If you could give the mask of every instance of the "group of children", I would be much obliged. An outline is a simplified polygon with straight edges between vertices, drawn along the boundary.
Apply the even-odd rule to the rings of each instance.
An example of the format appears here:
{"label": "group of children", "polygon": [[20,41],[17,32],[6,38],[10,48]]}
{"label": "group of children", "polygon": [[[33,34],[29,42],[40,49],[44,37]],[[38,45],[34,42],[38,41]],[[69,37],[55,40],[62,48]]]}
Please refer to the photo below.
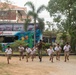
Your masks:
{"label": "group of children", "polygon": [[[26,62],[28,62],[28,58],[31,57],[32,61],[33,61],[36,55],[36,51],[39,51],[37,46],[32,47],[34,48],[29,48],[28,45],[25,49],[21,44],[18,48],[20,54],[19,59],[21,62],[21,59],[24,59],[24,54],[26,51]],[[54,52],[56,52],[56,60],[59,60],[60,62],[60,54],[62,49],[58,43],[54,48],[51,46],[47,49],[45,50],[47,54],[48,54],[50,58],[48,59],[52,62],[53,62]],[[66,45],[63,47],[65,59],[65,63],[68,59],[69,61],[69,58],[70,46],[67,42]],[[11,58],[12,53],[13,54],[12,50],[9,45],[6,50],[5,51],[5,52],[7,56],[7,62],[9,65],[9,61]]]}
{"label": "group of children", "polygon": [[[54,50],[56,53],[56,60],[59,60],[60,62],[60,54],[62,49],[58,43],[55,47],[54,49],[51,45],[49,49],[47,49],[47,52],[50,57],[49,61],[50,59],[52,63],[53,62]],[[65,59],[64,61],[67,62],[65,61],[69,60],[69,55],[71,48],[69,44],[67,42],[66,45],[63,47]]]}
{"label": "group of children", "polygon": [[[18,48],[19,54],[20,52],[19,59],[21,62],[21,59],[24,59],[24,54],[26,51],[26,62],[28,62],[28,58],[31,56],[33,62],[33,58],[34,59],[36,55],[35,56],[36,52],[36,48],[37,49],[35,45],[33,48],[29,48],[27,45],[25,49],[22,45],[21,43],[20,46]],[[7,56],[7,62],[9,65],[9,60],[10,60],[13,53],[12,48],[9,46],[8,45],[5,51],[5,55]]]}

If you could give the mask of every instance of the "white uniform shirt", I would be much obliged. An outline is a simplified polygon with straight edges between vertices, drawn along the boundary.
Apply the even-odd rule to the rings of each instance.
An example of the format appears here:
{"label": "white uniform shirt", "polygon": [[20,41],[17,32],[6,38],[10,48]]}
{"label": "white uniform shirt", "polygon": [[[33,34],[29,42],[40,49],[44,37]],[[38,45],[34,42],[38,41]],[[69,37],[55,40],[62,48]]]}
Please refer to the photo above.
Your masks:
{"label": "white uniform shirt", "polygon": [[33,47],[33,48],[36,53],[37,48],[38,47]]}
{"label": "white uniform shirt", "polygon": [[56,46],[55,49],[57,51],[61,50],[61,47],[59,46],[60,47]]}
{"label": "white uniform shirt", "polygon": [[52,49],[47,49],[47,52],[49,56],[55,51]]}
{"label": "white uniform shirt", "polygon": [[30,53],[31,52],[31,48],[27,48],[25,49],[27,53]]}
{"label": "white uniform shirt", "polygon": [[65,51],[69,51],[70,49],[70,45],[66,46],[66,44],[63,49]]}
{"label": "white uniform shirt", "polygon": [[4,51],[8,54],[12,54],[12,49],[10,47],[8,51],[8,48]]}
{"label": "white uniform shirt", "polygon": [[35,50],[31,50],[31,55],[34,54],[35,54],[36,50],[34,49]]}
{"label": "white uniform shirt", "polygon": [[24,47],[19,47],[21,46],[18,47],[20,52],[23,51],[24,51]]}
{"label": "white uniform shirt", "polygon": [[32,51],[31,49],[31,55],[36,53],[37,48],[35,47],[34,46]]}

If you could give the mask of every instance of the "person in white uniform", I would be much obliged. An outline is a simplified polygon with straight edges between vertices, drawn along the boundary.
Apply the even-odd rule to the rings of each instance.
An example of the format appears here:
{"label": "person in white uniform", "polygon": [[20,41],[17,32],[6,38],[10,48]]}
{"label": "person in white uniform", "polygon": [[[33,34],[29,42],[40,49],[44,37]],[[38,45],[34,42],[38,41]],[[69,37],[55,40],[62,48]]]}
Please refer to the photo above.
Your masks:
{"label": "person in white uniform", "polygon": [[59,44],[57,44],[55,48],[56,54],[56,60],[59,60],[60,62],[60,56],[61,48]]}
{"label": "person in white uniform", "polygon": [[53,59],[54,51],[52,46],[51,45],[49,49],[47,49],[47,52],[50,57],[49,61],[50,59],[52,63],[53,61]]}
{"label": "person in white uniform", "polygon": [[9,65],[9,61],[11,58],[12,53],[13,55],[12,48],[11,50],[10,46],[8,46],[5,51],[5,55],[7,56],[7,62]]}
{"label": "person in white uniform", "polygon": [[36,55],[36,51],[37,49],[35,45],[31,50],[31,56],[32,62],[35,57]]}
{"label": "person in white uniform", "polygon": [[25,50],[26,52],[26,62],[28,62],[28,58],[30,57],[31,50],[32,49],[27,46]]}
{"label": "person in white uniform", "polygon": [[23,60],[24,58],[24,53],[23,55],[24,51],[24,48],[21,43],[19,47],[18,47],[20,55],[19,58],[20,62],[22,57]]}
{"label": "person in white uniform", "polygon": [[68,60],[69,60],[69,55],[71,46],[67,43],[66,44],[63,49],[64,50],[65,62]]}

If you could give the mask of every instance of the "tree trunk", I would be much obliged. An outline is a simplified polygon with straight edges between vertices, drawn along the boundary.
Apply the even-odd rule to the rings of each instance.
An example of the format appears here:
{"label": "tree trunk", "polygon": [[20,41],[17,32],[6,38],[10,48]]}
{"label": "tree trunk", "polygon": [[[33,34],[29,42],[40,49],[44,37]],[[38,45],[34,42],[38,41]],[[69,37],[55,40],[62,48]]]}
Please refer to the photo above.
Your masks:
{"label": "tree trunk", "polygon": [[36,19],[34,19],[34,46],[36,43]]}

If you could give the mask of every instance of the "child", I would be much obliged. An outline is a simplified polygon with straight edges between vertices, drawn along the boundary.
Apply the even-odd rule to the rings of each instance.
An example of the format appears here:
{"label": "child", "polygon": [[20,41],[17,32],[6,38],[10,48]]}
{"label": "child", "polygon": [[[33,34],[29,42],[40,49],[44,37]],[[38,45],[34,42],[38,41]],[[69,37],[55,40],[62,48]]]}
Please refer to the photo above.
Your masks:
{"label": "child", "polygon": [[36,51],[36,47],[33,47],[31,50],[31,54],[32,62],[35,57]]}
{"label": "child", "polygon": [[35,59],[36,57],[36,52],[38,49],[36,44],[33,48],[35,52],[34,55]]}
{"label": "child", "polygon": [[65,59],[65,63],[67,59],[68,60],[69,60],[69,56],[70,46],[67,42],[63,49],[64,51]]}
{"label": "child", "polygon": [[20,54],[20,59],[19,59],[21,62],[21,56],[23,60],[24,58],[24,53],[23,55],[24,51],[24,48],[21,43],[19,47],[18,47]]}
{"label": "child", "polygon": [[7,54],[7,61],[9,65],[9,59],[11,59],[11,55],[13,54],[12,49],[10,47],[9,45],[5,51],[6,56]]}
{"label": "child", "polygon": [[32,49],[27,46],[25,50],[26,52],[26,62],[28,62],[28,58],[30,57],[31,50]]}
{"label": "child", "polygon": [[47,49],[47,52],[50,57],[51,62],[53,63],[53,55],[54,51],[51,45],[49,49]]}
{"label": "child", "polygon": [[56,60],[59,60],[60,62],[60,56],[61,48],[59,44],[57,44],[56,48],[55,46],[56,56]]}

